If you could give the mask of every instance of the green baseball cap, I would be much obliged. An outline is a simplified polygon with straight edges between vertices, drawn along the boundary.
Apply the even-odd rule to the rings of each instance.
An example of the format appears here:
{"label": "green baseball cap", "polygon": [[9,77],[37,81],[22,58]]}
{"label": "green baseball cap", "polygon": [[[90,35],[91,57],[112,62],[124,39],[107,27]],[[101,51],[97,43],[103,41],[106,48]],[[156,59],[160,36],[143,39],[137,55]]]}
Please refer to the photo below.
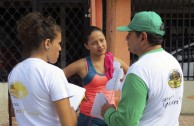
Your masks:
{"label": "green baseball cap", "polygon": [[120,31],[128,32],[131,31],[135,31],[146,32],[156,34],[163,36],[165,33],[164,29],[164,25],[162,21],[160,16],[156,13],[152,11],[141,11],[143,12],[136,13],[131,21],[128,26],[123,26],[117,27],[117,30]]}

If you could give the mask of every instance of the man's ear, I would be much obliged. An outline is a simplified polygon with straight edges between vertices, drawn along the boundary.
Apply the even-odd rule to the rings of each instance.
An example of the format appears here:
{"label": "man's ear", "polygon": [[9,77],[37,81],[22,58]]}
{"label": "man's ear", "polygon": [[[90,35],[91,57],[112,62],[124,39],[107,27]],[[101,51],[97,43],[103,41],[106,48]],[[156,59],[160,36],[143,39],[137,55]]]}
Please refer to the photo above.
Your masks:
{"label": "man's ear", "polygon": [[142,32],[142,41],[148,40],[147,39],[147,33],[146,32]]}
{"label": "man's ear", "polygon": [[140,45],[143,49],[148,43],[147,37],[147,33],[146,32],[142,32],[140,38],[141,36],[140,40],[141,38]]}
{"label": "man's ear", "polygon": [[50,40],[51,39],[46,39],[44,42],[44,46],[47,51],[50,47],[50,43],[51,45]]}

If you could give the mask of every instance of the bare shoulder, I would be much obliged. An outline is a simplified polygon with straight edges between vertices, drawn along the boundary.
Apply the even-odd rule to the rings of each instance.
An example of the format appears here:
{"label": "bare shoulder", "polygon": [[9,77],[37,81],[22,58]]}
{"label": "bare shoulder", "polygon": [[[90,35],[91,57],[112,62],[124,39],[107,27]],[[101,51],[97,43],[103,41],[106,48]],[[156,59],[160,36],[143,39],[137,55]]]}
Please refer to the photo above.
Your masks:
{"label": "bare shoulder", "polygon": [[85,64],[86,61],[85,58],[82,58],[78,60],[73,62],[74,63],[69,64],[72,65],[76,65],[78,67],[82,66],[81,67]]}
{"label": "bare shoulder", "polygon": [[114,57],[114,60],[119,62],[121,65],[123,62],[126,63],[120,59],[116,57]]}
{"label": "bare shoulder", "polygon": [[82,77],[86,70],[86,62],[85,58],[81,58],[83,59],[80,59],[76,61],[74,61],[74,62],[70,64],[66,67],[63,69],[65,73],[66,77],[69,77],[73,75],[77,74],[81,77]]}

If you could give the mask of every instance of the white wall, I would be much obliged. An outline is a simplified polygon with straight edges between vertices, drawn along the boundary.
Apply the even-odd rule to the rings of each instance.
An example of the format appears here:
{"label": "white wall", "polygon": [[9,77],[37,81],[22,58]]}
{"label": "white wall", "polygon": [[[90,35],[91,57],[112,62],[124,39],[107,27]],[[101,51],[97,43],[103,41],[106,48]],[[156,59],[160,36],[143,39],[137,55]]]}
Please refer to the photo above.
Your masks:
{"label": "white wall", "polygon": [[0,126],[1,126],[1,124],[9,123],[8,122],[8,88],[7,83],[1,83],[0,81]]}
{"label": "white wall", "polygon": [[[185,114],[186,113],[190,113],[194,114],[194,106],[193,108],[194,104],[194,81],[185,81],[184,84],[184,95],[182,109],[181,113]],[[193,99],[190,99],[188,98],[189,96],[193,96]]]}

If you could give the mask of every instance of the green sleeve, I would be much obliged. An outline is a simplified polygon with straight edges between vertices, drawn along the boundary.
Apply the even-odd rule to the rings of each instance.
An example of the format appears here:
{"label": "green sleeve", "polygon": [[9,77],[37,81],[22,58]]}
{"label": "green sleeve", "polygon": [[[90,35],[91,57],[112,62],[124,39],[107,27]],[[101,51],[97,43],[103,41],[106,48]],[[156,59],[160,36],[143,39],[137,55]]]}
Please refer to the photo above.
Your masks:
{"label": "green sleeve", "polygon": [[148,90],[147,86],[143,80],[134,74],[128,74],[126,78],[123,86],[121,99],[118,105],[118,109],[116,110],[112,108],[108,109],[105,113],[104,118],[105,122],[110,126],[138,126],[139,124],[139,120],[141,119],[144,109],[146,105],[147,96]]}

